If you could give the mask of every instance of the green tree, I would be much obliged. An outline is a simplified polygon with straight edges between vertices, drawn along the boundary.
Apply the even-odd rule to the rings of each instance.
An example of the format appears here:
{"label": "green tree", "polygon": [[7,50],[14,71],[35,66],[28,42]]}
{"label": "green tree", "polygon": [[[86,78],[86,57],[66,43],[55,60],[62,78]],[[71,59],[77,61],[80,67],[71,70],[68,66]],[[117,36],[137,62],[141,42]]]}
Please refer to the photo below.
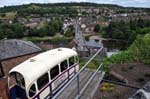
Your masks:
{"label": "green tree", "polygon": [[69,37],[73,36],[73,33],[70,28],[68,28],[64,35],[67,37]]}
{"label": "green tree", "polygon": [[37,30],[38,34],[38,36],[43,37],[48,35],[47,28],[45,27],[43,27]]}
{"label": "green tree", "polygon": [[99,32],[100,30],[100,25],[98,24],[97,23],[94,27],[94,32]]}
{"label": "green tree", "polygon": [[48,35],[50,36],[54,36],[56,33],[54,26],[49,26],[47,27],[48,29]]}
{"label": "green tree", "polygon": [[73,25],[70,25],[64,35],[67,37],[71,37],[74,36],[74,29]]}
{"label": "green tree", "polygon": [[3,13],[2,12],[1,17],[5,17],[6,15],[7,14]]}
{"label": "green tree", "polygon": [[0,28],[1,32],[0,30],[1,34],[1,38],[6,38],[4,37],[9,38],[20,38],[24,36],[24,34],[25,30],[23,25],[17,23],[13,24],[2,23],[0,24]]}
{"label": "green tree", "polygon": [[139,60],[141,60],[145,62],[146,64],[148,62],[150,65],[150,45],[149,47],[150,43],[150,34],[148,33],[149,34],[144,35],[146,36],[138,35],[135,41],[131,46],[129,49],[131,53],[135,56],[137,56],[135,58]]}

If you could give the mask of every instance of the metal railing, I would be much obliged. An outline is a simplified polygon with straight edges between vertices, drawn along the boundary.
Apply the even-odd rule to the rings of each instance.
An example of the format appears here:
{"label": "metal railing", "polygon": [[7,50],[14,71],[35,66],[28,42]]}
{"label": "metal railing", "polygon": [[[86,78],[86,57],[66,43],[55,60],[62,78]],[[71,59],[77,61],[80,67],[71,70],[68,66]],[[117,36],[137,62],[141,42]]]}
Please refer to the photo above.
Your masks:
{"label": "metal railing", "polygon": [[75,99],[80,99],[80,97],[85,90],[88,86],[90,83],[94,78],[98,72],[102,67],[103,64],[101,63],[95,72],[89,79],[86,84],[85,84],[81,90],[80,89],[80,84],[79,80],[80,76],[79,75],[88,65],[102,50],[104,48],[102,47],[86,62],[86,63],[74,76],[71,80],[70,78],[70,82],[69,80],[68,83],[65,85],[64,86],[62,89],[60,89],[58,93],[54,95],[55,96],[51,98],[54,99],[58,99],[56,98],[60,96],[58,95],[62,95],[61,94],[71,83],[71,82],[77,78],[77,94]]}

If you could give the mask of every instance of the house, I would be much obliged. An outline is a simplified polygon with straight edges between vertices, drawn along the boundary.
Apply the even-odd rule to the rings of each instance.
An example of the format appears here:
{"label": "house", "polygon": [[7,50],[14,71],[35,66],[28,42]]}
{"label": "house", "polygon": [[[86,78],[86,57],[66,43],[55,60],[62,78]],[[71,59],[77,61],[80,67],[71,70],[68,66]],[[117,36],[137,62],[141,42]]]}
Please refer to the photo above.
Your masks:
{"label": "house", "polygon": [[41,52],[42,50],[37,46],[31,42],[30,41],[26,41],[13,39],[11,40],[1,40],[0,43],[0,97],[2,97],[2,99],[8,99],[7,83],[7,79],[10,68],[11,69],[17,65],[21,63],[29,58],[34,56]]}
{"label": "house", "polygon": [[25,26],[30,28],[34,28],[38,26],[38,23],[34,22],[33,23],[29,23],[25,24]]}

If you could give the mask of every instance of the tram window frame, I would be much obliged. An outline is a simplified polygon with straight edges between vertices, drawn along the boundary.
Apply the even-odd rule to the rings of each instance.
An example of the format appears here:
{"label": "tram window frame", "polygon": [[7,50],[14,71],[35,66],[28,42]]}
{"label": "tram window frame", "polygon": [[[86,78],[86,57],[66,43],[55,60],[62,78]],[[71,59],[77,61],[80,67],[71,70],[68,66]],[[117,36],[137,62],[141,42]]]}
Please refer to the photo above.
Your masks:
{"label": "tram window frame", "polygon": [[[58,74],[59,76],[60,71],[59,70],[59,65],[57,65],[50,70],[50,76],[51,80],[54,79]],[[56,70],[58,71],[53,71]]]}
{"label": "tram window frame", "polygon": [[37,79],[37,82],[38,90],[41,90],[45,85],[49,83],[49,75],[47,71],[46,73],[41,76]]}
{"label": "tram window frame", "polygon": [[69,61],[65,60],[64,61],[60,63],[60,70],[61,72],[65,71],[68,67],[68,62]]}
{"label": "tram window frame", "polygon": [[[36,84],[34,82],[30,87],[28,93],[28,95],[30,98],[34,96],[37,92],[36,88]],[[30,95],[30,92],[34,93],[32,94],[34,95]],[[33,86],[33,90],[32,88]]]}
{"label": "tram window frame", "polygon": [[[74,56],[69,58],[69,67],[70,67],[75,64],[75,57]],[[73,59],[73,62],[71,62],[72,60],[70,61],[70,59]],[[70,63],[71,62],[71,63]]]}

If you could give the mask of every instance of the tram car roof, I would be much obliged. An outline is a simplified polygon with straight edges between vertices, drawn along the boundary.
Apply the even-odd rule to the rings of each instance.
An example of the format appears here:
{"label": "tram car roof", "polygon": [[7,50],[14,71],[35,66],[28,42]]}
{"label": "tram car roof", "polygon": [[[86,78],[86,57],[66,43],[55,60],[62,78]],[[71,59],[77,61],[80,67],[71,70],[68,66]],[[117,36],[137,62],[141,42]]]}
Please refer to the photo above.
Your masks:
{"label": "tram car roof", "polygon": [[45,73],[52,68],[61,62],[70,57],[78,55],[77,54],[77,52],[75,50],[67,48],[55,48],[57,49],[50,50],[42,53],[29,59],[22,63],[12,69],[9,73],[10,75],[13,72],[15,72],[19,73],[23,76],[25,81],[26,87],[28,86],[29,88],[29,85]]}

